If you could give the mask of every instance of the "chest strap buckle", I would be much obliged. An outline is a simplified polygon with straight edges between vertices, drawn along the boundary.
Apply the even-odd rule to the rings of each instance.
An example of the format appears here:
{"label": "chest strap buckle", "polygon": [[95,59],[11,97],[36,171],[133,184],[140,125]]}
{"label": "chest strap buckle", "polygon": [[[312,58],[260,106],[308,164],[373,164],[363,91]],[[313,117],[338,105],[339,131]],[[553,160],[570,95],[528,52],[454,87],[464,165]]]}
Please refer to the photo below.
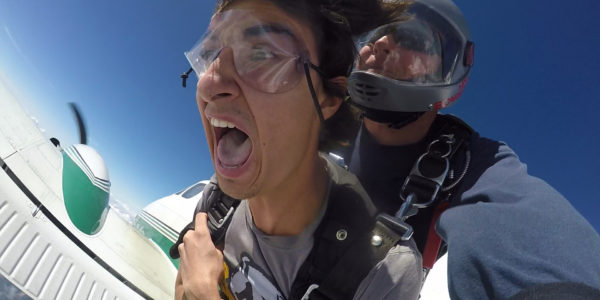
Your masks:
{"label": "chest strap buckle", "polygon": [[426,152],[419,157],[405,181],[400,194],[401,199],[406,202],[408,196],[412,194],[417,198],[412,201],[415,207],[420,208],[424,208],[433,204],[447,176],[450,167],[449,158],[452,153],[452,147],[455,142],[454,134],[442,135],[437,139],[430,143]]}

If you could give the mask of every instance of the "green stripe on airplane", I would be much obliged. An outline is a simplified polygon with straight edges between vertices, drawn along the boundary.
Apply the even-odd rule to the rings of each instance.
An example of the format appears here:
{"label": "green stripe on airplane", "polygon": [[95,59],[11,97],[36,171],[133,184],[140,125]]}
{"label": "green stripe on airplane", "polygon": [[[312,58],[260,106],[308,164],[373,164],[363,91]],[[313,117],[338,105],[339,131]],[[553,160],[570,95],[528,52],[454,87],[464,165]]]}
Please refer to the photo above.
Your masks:
{"label": "green stripe on airplane", "polygon": [[63,151],[63,179],[62,181],[64,201],[67,212],[73,224],[82,232],[91,235],[96,233],[100,230],[108,212],[109,193],[95,186],[88,177],[74,161]]}
{"label": "green stripe on airplane", "polygon": [[151,239],[154,243],[158,245],[161,249],[171,261],[178,270],[179,264],[179,259],[172,259],[169,254],[169,249],[174,243],[161,233],[155,228],[146,221],[139,216],[136,217],[135,225],[145,236]]}
{"label": "green stripe on airplane", "polygon": [[174,243],[177,241],[178,237],[178,233],[160,221],[150,214],[149,214],[144,211],[143,211],[137,216],[141,218],[145,221],[145,222],[152,226],[159,232],[163,235],[168,238]]}

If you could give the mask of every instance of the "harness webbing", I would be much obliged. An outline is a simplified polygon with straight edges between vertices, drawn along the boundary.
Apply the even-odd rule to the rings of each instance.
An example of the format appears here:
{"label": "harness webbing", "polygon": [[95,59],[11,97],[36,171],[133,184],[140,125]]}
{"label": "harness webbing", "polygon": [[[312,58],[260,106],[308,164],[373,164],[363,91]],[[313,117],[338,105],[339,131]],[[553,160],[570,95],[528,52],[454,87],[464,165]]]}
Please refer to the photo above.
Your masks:
{"label": "harness webbing", "polygon": [[[348,185],[333,185],[330,194],[328,207],[322,222],[316,230],[313,248],[298,272],[292,286],[289,299],[351,299],[362,281],[373,267],[384,258],[390,248],[398,242],[399,236],[380,223],[375,221],[375,209],[364,200],[364,196]],[[382,240],[380,244],[370,242],[375,234]]]}
{"label": "harness webbing", "polygon": [[448,208],[449,202],[445,201],[437,205],[430,223],[426,242],[422,257],[423,259],[423,268],[431,269],[438,258],[438,256],[442,242],[442,240],[435,230],[435,225],[441,214],[444,211]]}
{"label": "harness webbing", "polygon": [[[376,210],[364,191],[351,184],[332,184],[325,214],[314,234],[314,246],[299,270],[291,288],[289,299],[351,299],[355,293],[360,283],[374,266],[385,257],[389,249],[396,245],[400,239],[399,235],[383,223],[376,220]],[[213,177],[204,190],[203,201],[207,203],[199,203],[195,213],[206,210],[209,217],[209,228],[214,243],[223,242],[223,238],[238,201],[233,201],[218,188],[216,181]],[[182,240],[187,230],[194,228],[193,220],[180,234],[177,242],[171,248],[170,254],[174,258],[178,257],[177,246]],[[221,207],[220,211],[216,212],[213,207]],[[214,226],[218,223],[223,226]]]}
{"label": "harness webbing", "polygon": [[[415,161],[412,169],[407,175],[398,198],[389,199],[385,201],[395,202],[400,200],[401,207],[394,216],[388,214],[388,219],[396,219],[398,224],[409,225],[408,229],[398,228],[408,236],[414,232],[414,236],[417,246],[423,255],[423,267],[430,269],[442,253],[441,249],[442,241],[435,231],[435,225],[441,214],[449,205],[451,193],[461,182],[469,167],[469,141],[473,131],[468,125],[461,120],[451,115],[438,115],[431,132],[422,143],[429,145],[424,153]],[[352,157],[353,163],[361,159],[358,151],[359,147],[355,145]]]}
{"label": "harness webbing", "polygon": [[225,234],[230,223],[235,210],[240,203],[240,201],[229,196],[222,192],[217,183],[216,177],[214,174],[204,189],[202,198],[196,206],[192,220],[180,233],[178,239],[170,248],[169,255],[174,259],[180,258],[178,247],[183,241],[183,237],[189,230],[193,230],[195,226],[195,217],[198,212],[206,212],[208,217],[207,224],[211,235],[211,239],[216,246],[218,246],[224,243]]}

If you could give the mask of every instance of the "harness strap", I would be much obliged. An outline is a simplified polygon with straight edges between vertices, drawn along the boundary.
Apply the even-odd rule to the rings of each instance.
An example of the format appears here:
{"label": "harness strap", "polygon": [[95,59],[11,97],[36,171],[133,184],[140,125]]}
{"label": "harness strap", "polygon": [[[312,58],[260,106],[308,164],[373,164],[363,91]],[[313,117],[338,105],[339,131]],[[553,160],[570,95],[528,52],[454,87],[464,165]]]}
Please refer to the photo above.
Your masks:
{"label": "harness strap", "polygon": [[329,272],[328,276],[324,279],[320,285],[308,295],[307,299],[351,299],[362,281],[374,266],[384,258],[389,250],[400,241],[400,236],[378,221],[375,226],[372,232],[372,236],[369,240],[369,235],[361,237],[360,241],[350,248]]}
{"label": "harness strap", "polygon": [[444,201],[437,206],[431,219],[428,232],[427,239],[423,253],[423,267],[428,269],[432,268],[438,257],[439,251],[441,246],[442,240],[435,230],[435,225],[441,214],[441,213],[447,209],[449,205],[449,201]]}
{"label": "harness strap", "polygon": [[[375,207],[369,206],[362,195],[349,185],[332,186],[326,213],[322,222],[316,230],[313,248],[298,272],[291,288],[289,299],[351,299],[355,293],[360,283],[372,268],[384,257],[388,250],[398,242],[399,236],[375,221]],[[378,238],[372,238],[375,234]]]}
{"label": "harness strap", "polygon": [[[439,256],[442,243],[442,238],[435,232],[435,225],[441,214],[449,205],[449,193],[460,183],[468,169],[469,158],[468,142],[474,131],[461,120],[451,115],[439,115],[438,120],[443,124],[437,132],[433,134],[426,152],[417,159],[411,171],[406,178],[400,193],[400,197],[404,202],[395,217],[403,221],[418,213],[410,210],[406,205],[410,205],[416,209],[434,208],[431,217],[418,223],[411,223],[420,233],[420,239],[417,244],[423,252],[423,268],[431,269]],[[454,178],[450,171],[455,170],[458,149],[466,149],[467,161],[458,178]],[[407,200],[412,193],[416,198],[416,203],[411,203]]]}
{"label": "harness strap", "polygon": [[459,149],[465,149],[466,161],[458,178],[449,178],[449,180],[445,180],[444,185],[441,189],[438,199],[446,199],[442,201],[438,200],[428,225],[426,240],[423,251],[423,267],[427,270],[432,269],[438,258],[445,252],[445,248],[442,248],[443,241],[437,233],[435,229],[436,224],[443,212],[450,207],[450,191],[460,184],[469,167],[470,155],[468,147],[468,141],[474,132],[472,128],[460,119],[451,115],[443,115],[441,116],[446,124],[441,132],[451,133],[455,136],[456,142],[449,157],[453,169],[456,165],[457,153]]}
{"label": "harness strap", "polygon": [[213,175],[208,183],[204,188],[202,198],[197,205],[192,220],[180,233],[177,240],[169,250],[169,254],[174,260],[180,257],[178,249],[179,244],[183,243],[183,238],[187,231],[195,229],[195,217],[198,212],[206,212],[208,217],[207,223],[213,243],[217,245],[224,243],[225,234],[230,223],[235,210],[240,203],[240,201],[225,194],[219,187],[215,175]]}

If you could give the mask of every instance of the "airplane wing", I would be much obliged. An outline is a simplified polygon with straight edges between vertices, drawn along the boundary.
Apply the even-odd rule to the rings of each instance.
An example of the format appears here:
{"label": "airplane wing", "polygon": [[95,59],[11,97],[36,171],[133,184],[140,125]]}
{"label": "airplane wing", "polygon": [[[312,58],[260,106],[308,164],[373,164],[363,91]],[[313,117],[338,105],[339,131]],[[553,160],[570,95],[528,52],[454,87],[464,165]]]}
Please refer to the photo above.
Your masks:
{"label": "airplane wing", "polygon": [[[47,140],[19,104],[7,86],[0,81],[0,194],[0,274],[31,297],[38,299],[72,298],[99,299],[136,299],[140,298],[173,299],[175,278],[177,270],[166,255],[158,246],[110,209],[103,210],[101,220],[97,222],[83,218],[74,219],[65,197],[68,185],[80,184],[64,174],[67,168],[75,169],[74,164],[78,166],[84,174],[90,175],[85,163],[77,160],[77,147],[68,147],[63,152]],[[96,180],[92,177],[80,176],[79,180],[86,181],[90,188],[102,188],[102,180]],[[76,204],[80,208],[86,205],[87,197],[78,194],[74,201],[84,201]],[[86,231],[82,225],[90,225],[93,230]]]}

